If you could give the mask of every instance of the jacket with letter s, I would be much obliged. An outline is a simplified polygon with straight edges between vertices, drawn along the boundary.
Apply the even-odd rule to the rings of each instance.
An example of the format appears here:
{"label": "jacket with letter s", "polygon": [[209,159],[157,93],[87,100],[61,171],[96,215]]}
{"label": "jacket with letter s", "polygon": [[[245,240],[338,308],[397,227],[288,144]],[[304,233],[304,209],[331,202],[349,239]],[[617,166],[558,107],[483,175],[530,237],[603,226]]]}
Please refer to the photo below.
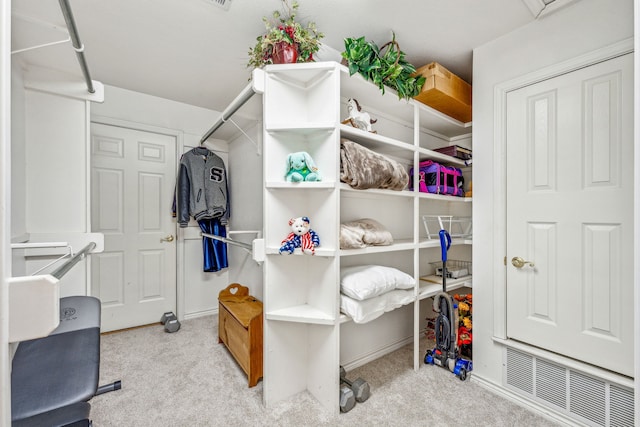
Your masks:
{"label": "jacket with letter s", "polygon": [[196,220],[204,219],[219,218],[222,225],[226,225],[229,218],[229,203],[227,177],[224,162],[219,156],[204,147],[196,147],[184,154],[181,158],[176,189],[176,213],[179,226],[183,228],[187,226],[191,215]]}

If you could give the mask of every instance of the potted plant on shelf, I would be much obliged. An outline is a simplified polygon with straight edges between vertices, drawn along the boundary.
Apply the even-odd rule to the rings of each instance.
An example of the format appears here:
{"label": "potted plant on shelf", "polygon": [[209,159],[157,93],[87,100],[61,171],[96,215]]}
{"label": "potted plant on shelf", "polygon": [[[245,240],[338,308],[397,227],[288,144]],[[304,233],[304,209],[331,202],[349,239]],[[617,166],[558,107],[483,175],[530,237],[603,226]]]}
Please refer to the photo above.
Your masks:
{"label": "potted plant on shelf", "polygon": [[266,30],[265,34],[257,37],[255,45],[249,49],[249,61],[247,66],[259,68],[268,64],[274,64],[304,62],[310,62],[314,60],[312,55],[320,49],[320,40],[325,35],[318,31],[314,22],[310,22],[305,26],[295,20],[299,4],[294,0],[290,5],[288,0],[282,0],[284,13],[273,11],[271,19],[263,17]]}
{"label": "potted plant on shelf", "polygon": [[350,74],[360,73],[364,78],[371,81],[379,87],[384,95],[386,85],[396,91],[399,98],[410,99],[419,94],[426,79],[422,76],[415,76],[416,68],[406,60],[405,53],[401,51],[399,45],[395,39],[394,33],[391,41],[385,44],[380,48],[374,42],[366,41],[364,37],[345,39],[345,51],[341,53],[347,64]]}

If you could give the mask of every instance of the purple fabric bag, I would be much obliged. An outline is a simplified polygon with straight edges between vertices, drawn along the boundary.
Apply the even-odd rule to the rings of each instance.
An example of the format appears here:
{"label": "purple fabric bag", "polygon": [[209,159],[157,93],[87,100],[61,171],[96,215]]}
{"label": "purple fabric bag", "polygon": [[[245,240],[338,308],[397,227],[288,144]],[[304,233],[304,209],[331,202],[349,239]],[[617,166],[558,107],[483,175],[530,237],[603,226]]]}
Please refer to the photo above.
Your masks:
{"label": "purple fabric bag", "polygon": [[[464,180],[461,169],[455,167],[445,166],[431,160],[427,160],[420,163],[419,176],[419,191],[427,193],[460,196],[464,196]],[[413,167],[410,171],[409,189],[413,189]]]}

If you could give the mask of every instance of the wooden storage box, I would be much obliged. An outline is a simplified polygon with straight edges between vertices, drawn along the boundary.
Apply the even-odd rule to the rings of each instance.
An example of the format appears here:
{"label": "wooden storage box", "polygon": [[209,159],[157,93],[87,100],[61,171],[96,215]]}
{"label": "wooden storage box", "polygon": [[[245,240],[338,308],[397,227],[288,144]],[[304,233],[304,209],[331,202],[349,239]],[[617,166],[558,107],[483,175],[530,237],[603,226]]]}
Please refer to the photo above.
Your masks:
{"label": "wooden storage box", "polygon": [[254,387],[263,375],[263,303],[248,294],[248,288],[234,282],[219,293],[219,328],[218,333],[219,343],[224,343],[248,377],[248,387]]}
{"label": "wooden storage box", "polygon": [[433,62],[417,69],[416,74],[424,76],[426,80],[421,92],[413,98],[445,114],[462,122],[466,123],[472,121],[472,86],[436,62]]}

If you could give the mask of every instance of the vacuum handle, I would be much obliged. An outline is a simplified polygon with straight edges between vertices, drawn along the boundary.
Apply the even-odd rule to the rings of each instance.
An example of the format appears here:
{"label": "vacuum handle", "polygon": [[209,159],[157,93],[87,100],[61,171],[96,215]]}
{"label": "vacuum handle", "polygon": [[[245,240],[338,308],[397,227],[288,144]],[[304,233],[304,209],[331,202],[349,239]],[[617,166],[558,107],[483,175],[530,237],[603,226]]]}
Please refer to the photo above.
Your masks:
{"label": "vacuum handle", "polygon": [[439,235],[442,255],[441,258],[442,261],[445,262],[447,261],[447,252],[450,247],[451,243],[451,239],[450,234],[445,230],[443,229],[439,231]]}

